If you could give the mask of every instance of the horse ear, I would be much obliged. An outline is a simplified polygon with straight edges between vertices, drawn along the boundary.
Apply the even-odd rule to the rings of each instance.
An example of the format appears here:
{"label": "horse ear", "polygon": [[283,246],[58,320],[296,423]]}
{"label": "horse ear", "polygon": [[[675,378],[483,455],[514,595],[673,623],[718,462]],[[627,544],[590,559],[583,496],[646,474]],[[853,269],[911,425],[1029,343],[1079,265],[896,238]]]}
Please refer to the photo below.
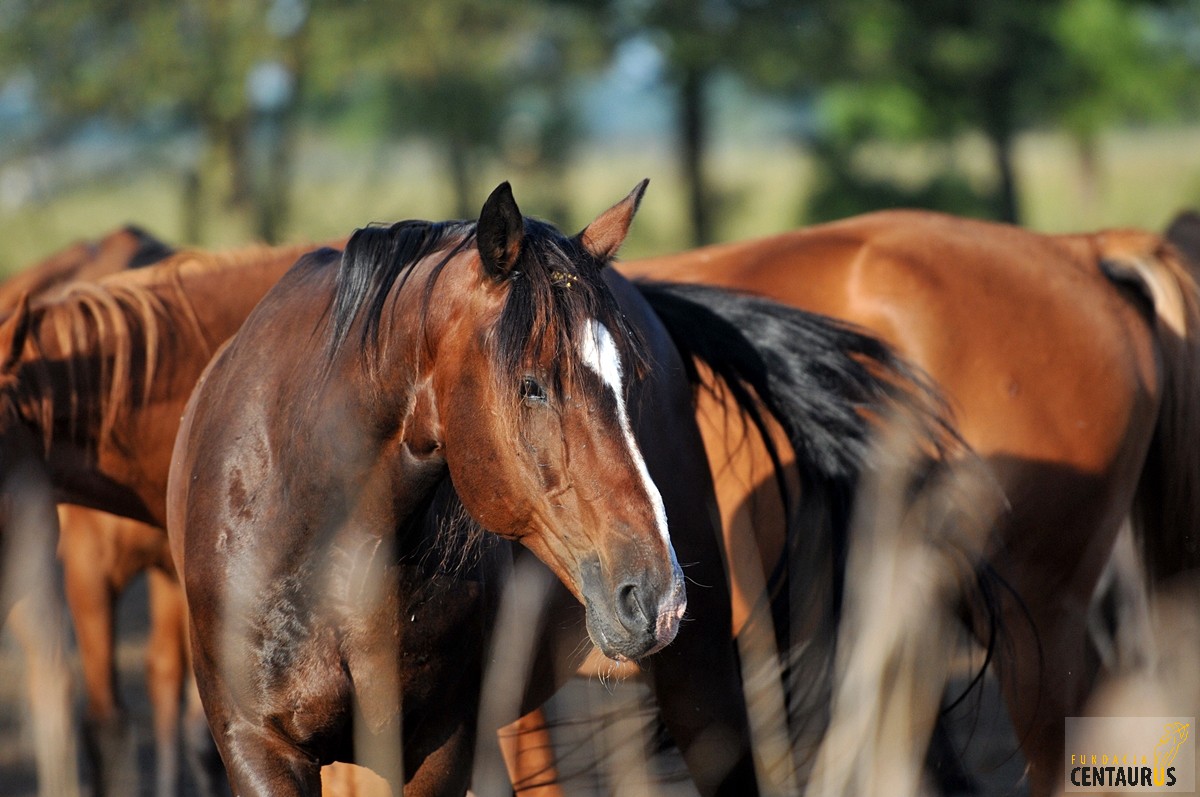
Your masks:
{"label": "horse ear", "polygon": [[476,234],[477,244],[485,271],[497,281],[507,278],[518,260],[524,236],[524,220],[512,194],[510,185],[506,180],[494,190],[484,204],[478,221]]}
{"label": "horse ear", "polygon": [[0,327],[0,339],[8,335],[9,341],[4,360],[0,365],[0,373],[9,373],[19,361],[32,324],[32,316],[29,305],[29,291],[22,294],[12,315]]}
{"label": "horse ear", "polygon": [[649,181],[648,177],[642,180],[625,198],[600,215],[579,233],[577,237],[584,249],[602,263],[607,262],[617,251],[625,238]]}

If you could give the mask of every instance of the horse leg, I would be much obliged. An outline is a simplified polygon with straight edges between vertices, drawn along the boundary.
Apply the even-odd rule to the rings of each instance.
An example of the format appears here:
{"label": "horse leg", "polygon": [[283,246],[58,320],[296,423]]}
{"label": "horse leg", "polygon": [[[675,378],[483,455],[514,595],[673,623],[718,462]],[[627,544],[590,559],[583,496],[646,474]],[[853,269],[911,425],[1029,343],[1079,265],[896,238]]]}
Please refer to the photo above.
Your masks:
{"label": "horse leg", "polygon": [[48,638],[41,626],[30,617],[34,609],[26,599],[17,602],[10,612],[8,621],[25,654],[38,783],[38,794],[42,797],[79,797],[79,781],[75,758],[71,689],[71,676],[60,645]]}
{"label": "horse leg", "polygon": [[147,648],[147,682],[152,706],[156,757],[156,794],[161,797],[177,794],[179,779],[180,707],[182,698],[186,657],[184,607],[181,587],[172,576],[153,567],[147,573],[149,592],[151,625]]}
{"label": "horse leg", "polygon": [[437,797],[466,794],[470,781],[476,736],[476,724],[473,716],[469,722],[462,723],[438,749],[426,756],[403,787],[403,794],[407,797]]}
{"label": "horse leg", "polygon": [[41,795],[77,795],[79,791],[71,706],[71,680],[65,657],[66,636],[58,565],[55,556],[55,544],[58,538],[58,519],[50,492],[42,474],[22,469],[0,487],[22,497],[10,507],[9,522],[4,534],[0,534],[0,616],[12,621],[27,652],[28,676],[31,699],[31,720]]}
{"label": "horse leg", "polygon": [[1150,601],[1145,573],[1130,520],[1126,519],[1119,532],[1108,563],[1097,585],[1090,605],[1088,617],[1088,636],[1105,669],[1114,675],[1123,676],[1134,672],[1153,670],[1157,663],[1157,654]]}
{"label": "horse leg", "polygon": [[[182,737],[187,767],[197,794],[202,796],[226,794],[227,777],[223,763],[202,704],[195,673],[192,667],[186,667],[184,675],[184,711],[182,725]],[[187,658],[191,658],[190,637],[185,630]],[[186,614],[183,622],[186,627]]]}
{"label": "horse leg", "polygon": [[922,480],[920,489],[913,493],[914,468],[923,458],[904,428],[881,440],[874,453],[876,466],[860,487],[850,533],[841,624],[837,634],[836,668],[829,726],[819,748],[813,770],[810,794],[844,796],[866,794],[915,795],[926,790],[923,767],[940,708],[959,629],[959,607],[973,599],[981,548],[1001,505],[990,474],[978,460],[967,458],[946,464]]}
{"label": "horse leg", "polygon": [[546,716],[540,707],[497,731],[498,740],[515,793],[532,797],[561,797],[563,792],[559,783],[552,741],[547,729]]}
{"label": "horse leg", "polygon": [[114,610],[116,598],[107,570],[102,550],[103,541],[90,525],[71,522],[62,526],[60,549],[63,561],[67,601],[74,621],[85,686],[86,702],[84,725],[84,742],[93,773],[94,791],[97,796],[134,794],[138,793],[138,771],[133,733],[118,697],[115,677]]}
{"label": "horse leg", "polygon": [[937,571],[947,569],[938,556],[920,544],[905,552],[881,544],[870,553],[870,563],[853,563],[852,578],[847,582],[845,616],[838,637],[838,665],[829,726],[817,755],[809,792],[820,795],[892,794],[897,796],[919,794],[926,746],[933,730],[949,668],[955,624],[951,600],[939,583]]}
{"label": "horse leg", "polygon": [[1085,620],[1086,602],[1080,601],[1079,605],[1027,603],[1023,606],[1006,606],[1002,616],[1007,640],[1014,654],[1011,665],[998,669],[999,682],[1012,717],[1015,734],[1027,758],[1030,795],[1050,795],[1062,787],[1065,717],[1081,715],[1094,679],[1096,659],[1089,651]]}
{"label": "horse leg", "polygon": [[314,797],[321,794],[320,766],[317,760],[288,742],[267,726],[255,726],[240,720],[229,723],[219,742],[222,758],[226,761],[229,781],[234,793],[240,797]]}

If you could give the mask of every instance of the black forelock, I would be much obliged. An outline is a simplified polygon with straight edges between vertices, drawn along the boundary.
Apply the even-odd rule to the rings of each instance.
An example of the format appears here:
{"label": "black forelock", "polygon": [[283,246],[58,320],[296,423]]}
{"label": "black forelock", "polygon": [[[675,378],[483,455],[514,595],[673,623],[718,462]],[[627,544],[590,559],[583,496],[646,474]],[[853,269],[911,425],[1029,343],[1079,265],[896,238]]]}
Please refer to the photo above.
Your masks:
{"label": "black forelock", "polygon": [[638,375],[643,373],[645,366],[644,344],[640,335],[628,322],[603,278],[603,270],[607,264],[598,260],[585,250],[577,239],[565,237],[554,227],[544,222],[526,219],[525,242],[510,280],[510,290],[496,330],[495,353],[501,366],[501,373],[519,379],[539,363],[547,360],[552,366],[546,376],[557,390],[569,376],[577,357],[576,339],[593,320],[605,326],[611,334],[625,368]]}

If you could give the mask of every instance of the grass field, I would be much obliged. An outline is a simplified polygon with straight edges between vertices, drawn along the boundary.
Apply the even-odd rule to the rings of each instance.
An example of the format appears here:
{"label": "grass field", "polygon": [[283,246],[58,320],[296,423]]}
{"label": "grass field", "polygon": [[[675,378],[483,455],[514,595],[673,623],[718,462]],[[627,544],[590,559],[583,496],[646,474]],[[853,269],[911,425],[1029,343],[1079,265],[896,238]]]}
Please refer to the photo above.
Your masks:
{"label": "grass field", "polygon": [[[1051,133],[1027,134],[1017,148],[1020,196],[1026,226],[1045,231],[1087,230],[1105,226],[1141,226],[1159,230],[1181,206],[1200,206],[1200,127],[1116,131],[1101,138],[1093,174],[1086,174],[1079,155],[1066,137]],[[75,180],[73,186],[39,199],[0,207],[0,274],[9,273],[77,239],[98,235],[122,223],[137,222],[168,241],[223,247],[252,241],[252,224],[246,216],[215,203],[208,207],[203,241],[182,241],[182,181],[168,159],[157,157],[153,166],[112,169],[104,180]],[[454,217],[452,196],[438,152],[416,143],[350,148],[311,138],[302,142],[293,191],[294,209],[285,237],[293,242],[342,235],[370,221]],[[523,209],[569,227],[579,227],[647,175],[653,181],[624,254],[631,257],[684,249],[688,242],[684,195],[675,158],[662,143],[641,142],[586,149],[558,176],[495,163],[479,172],[475,185],[481,200],[499,180],[510,179]],[[717,238],[727,240],[765,235],[802,225],[804,201],[812,186],[813,165],[802,149],[784,144],[726,144],[715,151],[707,165],[716,193]],[[964,172],[983,184],[990,178],[988,151],[981,141],[966,140],[948,155],[925,148],[881,147],[867,155],[880,167],[918,181],[938,159],[952,157]]]}

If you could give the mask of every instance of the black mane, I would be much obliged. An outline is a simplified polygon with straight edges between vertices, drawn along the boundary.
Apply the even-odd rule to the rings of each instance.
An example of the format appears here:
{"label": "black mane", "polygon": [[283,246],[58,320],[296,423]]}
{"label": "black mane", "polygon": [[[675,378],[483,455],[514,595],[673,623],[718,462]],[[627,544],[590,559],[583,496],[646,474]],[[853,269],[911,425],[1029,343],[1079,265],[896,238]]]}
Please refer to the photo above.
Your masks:
{"label": "black mane", "polygon": [[[644,369],[644,346],[638,331],[629,325],[601,274],[606,264],[589,255],[576,238],[568,238],[547,222],[525,218],[525,233],[516,266],[505,279],[509,292],[492,336],[493,352],[501,373],[518,381],[544,360],[552,364],[546,377],[558,388],[574,367],[578,358],[574,341],[591,319],[603,324],[612,335],[625,368],[641,375]],[[434,286],[450,259],[475,243],[475,223],[462,221],[434,222],[409,220],[386,227],[372,226],[355,231],[342,256],[332,308],[327,354],[330,359],[346,344],[353,326],[361,320],[357,346],[363,355],[373,355],[386,302],[393,289],[403,289],[414,265],[436,253],[445,252],[424,288],[424,301],[418,322],[423,329]]]}

